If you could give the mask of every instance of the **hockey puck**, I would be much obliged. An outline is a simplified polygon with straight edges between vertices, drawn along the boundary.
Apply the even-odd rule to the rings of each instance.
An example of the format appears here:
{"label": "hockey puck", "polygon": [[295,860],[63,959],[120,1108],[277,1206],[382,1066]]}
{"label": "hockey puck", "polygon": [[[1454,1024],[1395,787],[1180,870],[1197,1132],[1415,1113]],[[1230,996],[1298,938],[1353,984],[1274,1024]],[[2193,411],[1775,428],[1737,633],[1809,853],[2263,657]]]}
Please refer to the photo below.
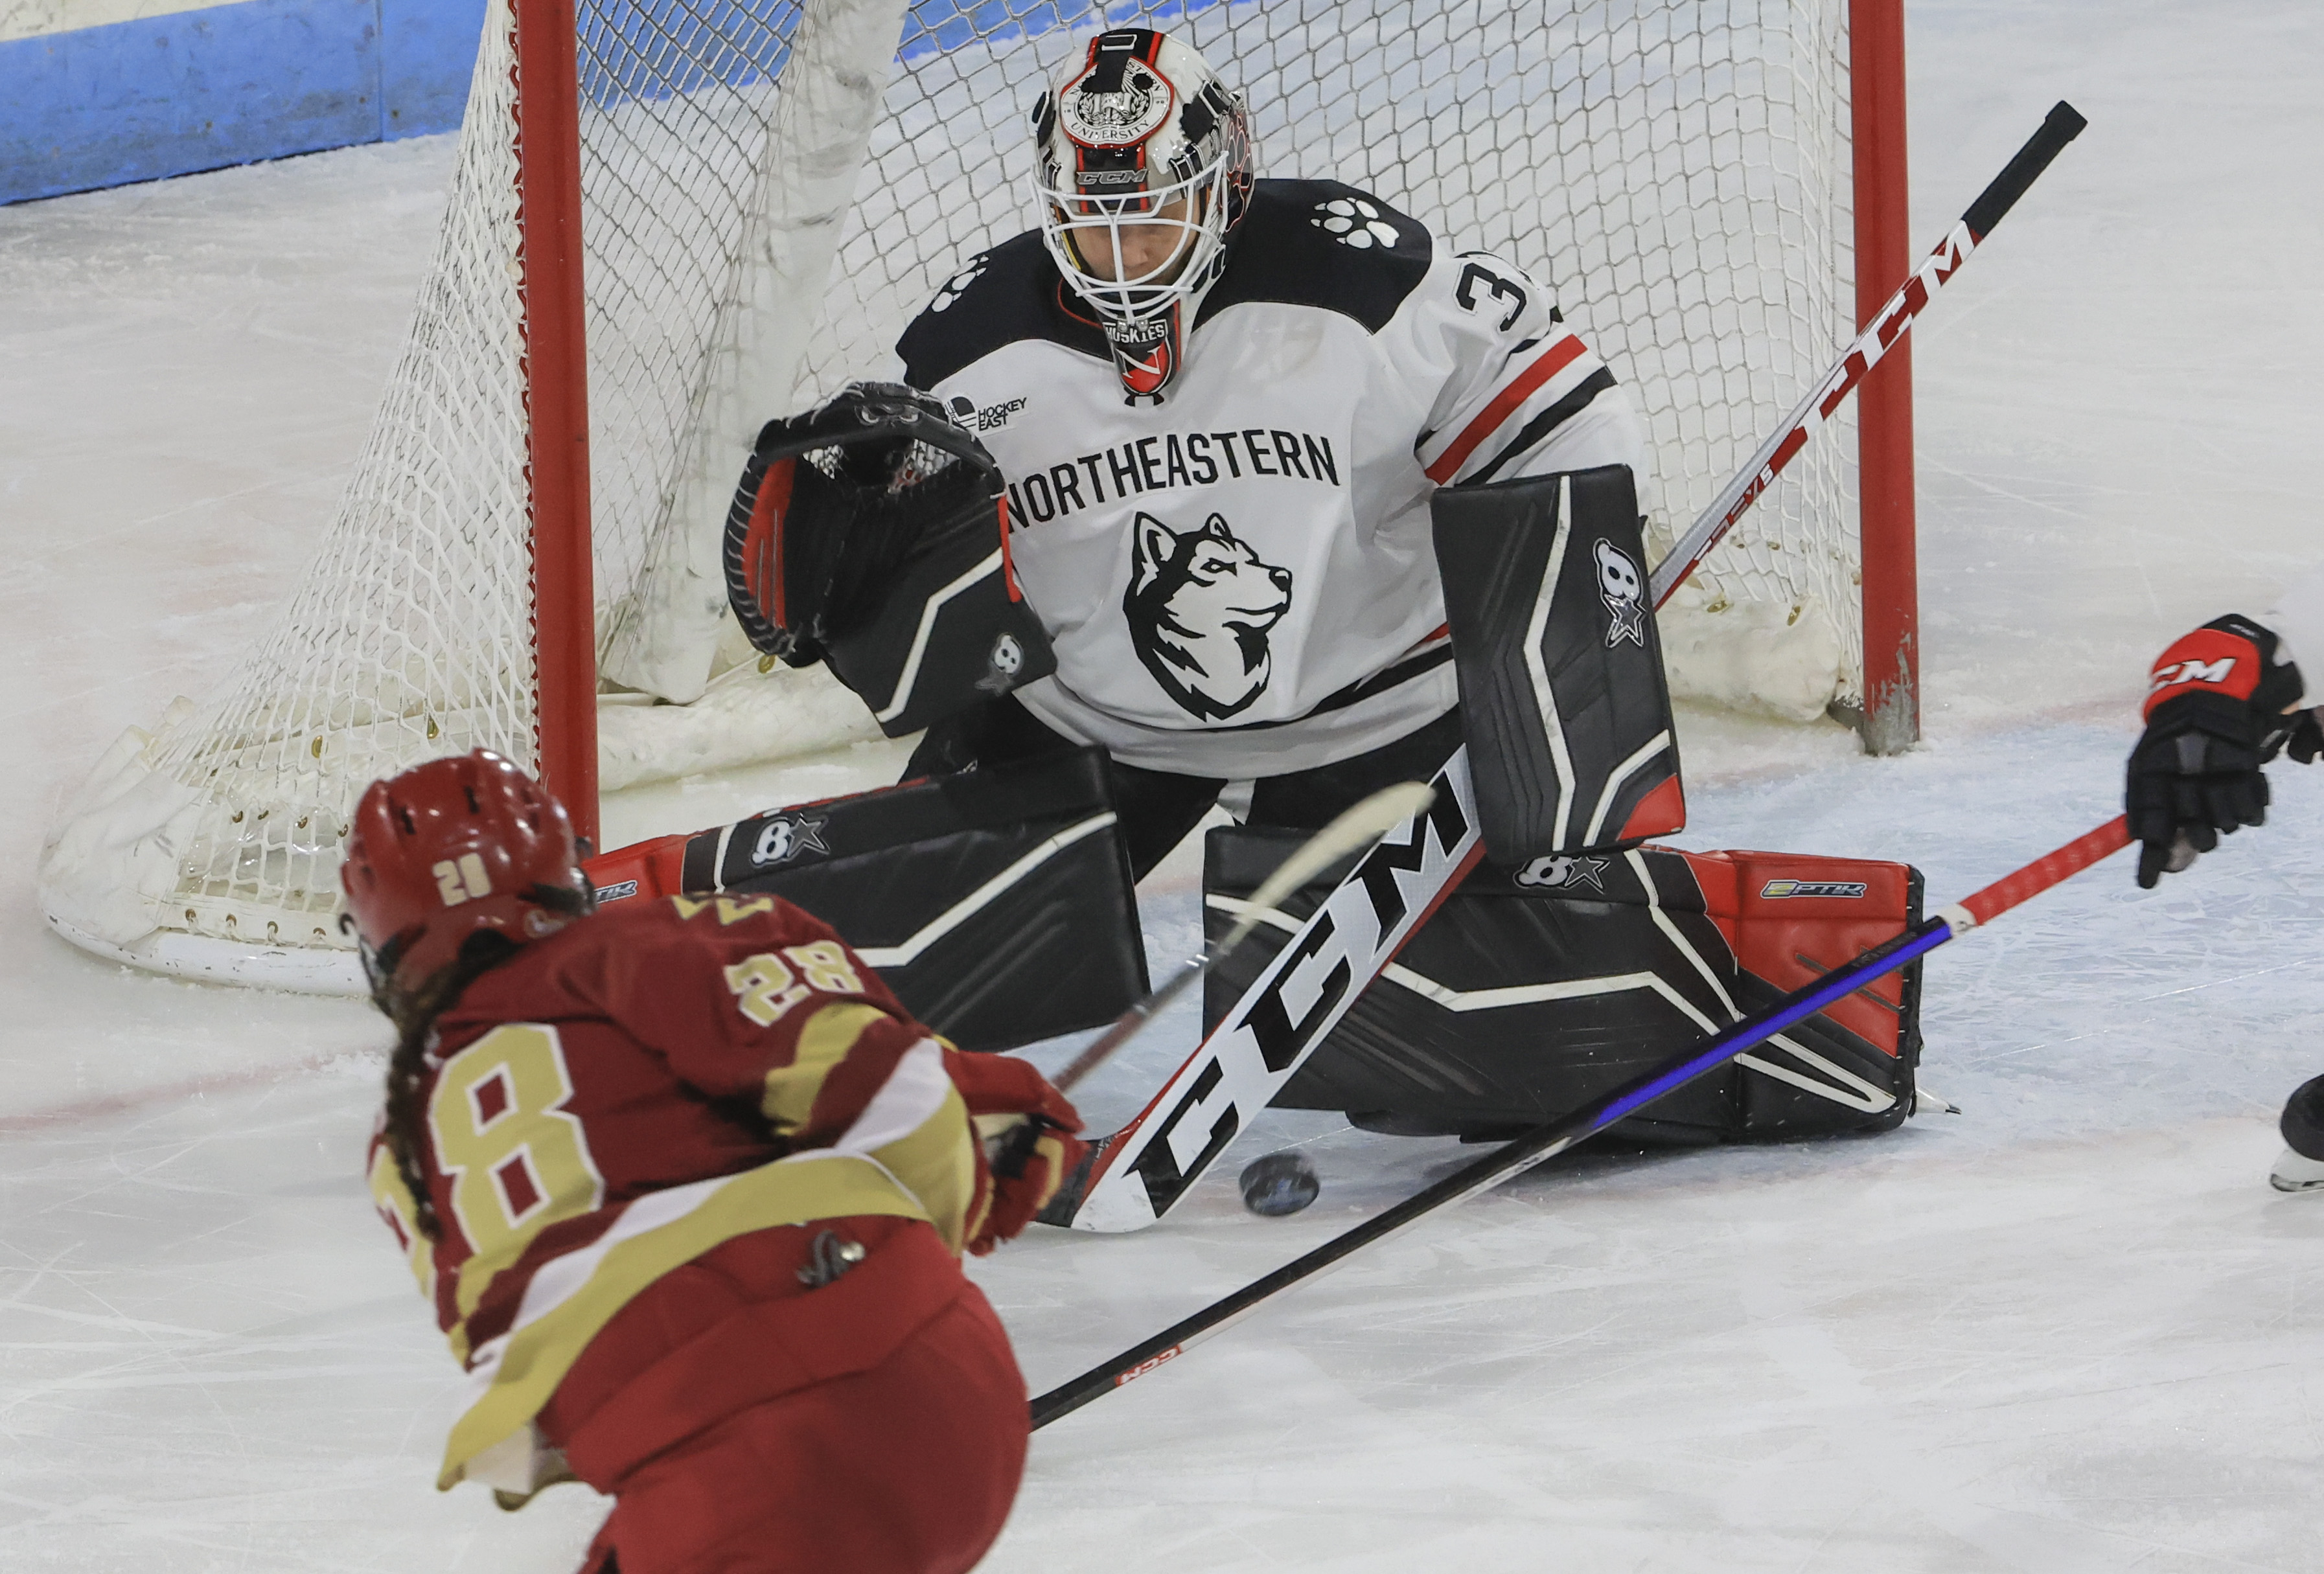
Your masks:
{"label": "hockey puck", "polygon": [[1303,1155],[1289,1149],[1259,1157],[1240,1171],[1240,1184],[1245,1206],[1252,1212],[1267,1216],[1281,1216],[1297,1212],[1313,1203],[1320,1193],[1320,1181],[1312,1164]]}

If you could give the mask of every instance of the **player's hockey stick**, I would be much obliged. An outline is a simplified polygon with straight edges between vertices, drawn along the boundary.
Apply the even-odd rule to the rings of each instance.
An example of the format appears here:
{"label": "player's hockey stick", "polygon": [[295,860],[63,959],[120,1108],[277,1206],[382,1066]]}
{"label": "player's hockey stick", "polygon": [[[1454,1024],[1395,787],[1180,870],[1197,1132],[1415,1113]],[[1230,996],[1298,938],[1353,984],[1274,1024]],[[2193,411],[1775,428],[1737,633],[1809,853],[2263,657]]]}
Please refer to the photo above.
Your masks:
{"label": "player's hockey stick", "polygon": [[1068,1091],[1137,1034],[1188,988],[1240,947],[1259,924],[1268,909],[1275,907],[1333,864],[1371,844],[1392,831],[1426,812],[1435,795],[1431,787],[1409,781],[1381,789],[1342,813],[1294,851],[1250,898],[1251,910],[1222,938],[1183,962],[1165,983],[1134,1004],[1050,1081],[1061,1091]]}
{"label": "player's hockey stick", "polygon": [[2088,123],[2062,99],[2050,111],[2042,126],[1978,198],[1917,271],[1884,305],[1870,325],[1847,349],[1824,378],[1679,539],[1669,555],[1654,569],[1649,581],[1653,603],[1659,608],[1733,525],[1809,442],[1814,428],[1830,419],[1870,369],[1909,329],[1935,290],[1950,281],[2031,184]]}
{"label": "player's hockey stick", "polygon": [[1478,1195],[1546,1161],[1771,1036],[2130,844],[2126,818],[2120,816],[1923,920],[1896,936],[1567,1116],[1472,1162],[1403,1201],[1031,1402],[1031,1424],[1036,1430],[1178,1357],[1191,1345],[1238,1321],[1281,1291],[1337,1266],[1351,1256],[1402,1232],[1433,1212]]}
{"label": "player's hockey stick", "polygon": [[1379,839],[1135,1118],[1118,1131],[1092,1142],[1082,1164],[1038,1216],[1044,1223],[1103,1232],[1144,1229],[1167,1211],[1331,1031],[1355,999],[1482,855],[1464,748],[1459,749],[1419,795],[1406,800],[1410,815]]}

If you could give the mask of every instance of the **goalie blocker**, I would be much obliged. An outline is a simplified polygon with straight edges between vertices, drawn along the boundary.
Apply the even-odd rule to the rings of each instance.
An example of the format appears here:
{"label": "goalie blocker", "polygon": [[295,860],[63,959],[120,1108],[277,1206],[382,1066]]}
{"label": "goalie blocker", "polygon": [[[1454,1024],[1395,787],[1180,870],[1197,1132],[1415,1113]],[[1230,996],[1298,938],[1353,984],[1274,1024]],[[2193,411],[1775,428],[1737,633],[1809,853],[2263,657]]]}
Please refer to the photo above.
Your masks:
{"label": "goalie blocker", "polygon": [[[1512,872],[1481,864],[1407,944],[1273,1100],[1279,1107],[1342,1109],[1358,1127],[1396,1134],[1503,1138],[1567,1114],[1709,1034],[1899,933],[1920,918],[1919,871],[1889,862],[1748,851],[1694,853],[1646,846],[1619,852],[1545,855]],[[1894,1128],[1910,1113],[1920,1047],[1918,961],[1612,1128],[1632,1140],[1685,1145],[1798,1138]],[[1213,937],[1249,910],[1244,900],[1293,848],[1296,834],[1247,827],[1213,830],[1205,844],[1205,928]],[[1344,872],[1335,869],[1305,888],[1206,981],[1206,1019],[1226,1010]]]}
{"label": "goalie blocker", "polygon": [[1003,483],[991,456],[931,397],[902,385],[860,382],[805,415],[768,422],[746,464],[727,521],[723,558],[730,604],[753,648],[800,667],[822,661],[869,707],[887,737],[904,736],[983,698],[999,697],[1056,669],[1046,632],[1020,594],[1009,562]]}
{"label": "goalie blocker", "polygon": [[1088,749],[1056,759],[924,780],[764,813],[729,825],[641,842],[586,861],[599,903],[681,894],[739,904],[766,893],[783,897],[829,925],[884,980],[913,1017],[965,1050],[999,1051],[1110,1022],[1149,989],[1128,860],[1108,791],[1102,753]]}
{"label": "goalie blocker", "polygon": [[1684,825],[1684,806],[1660,647],[1646,583],[1635,483],[1627,466],[1612,466],[1437,492],[1431,500],[1434,540],[1453,651],[1480,833],[1489,860],[1508,870],[1545,855],[1597,850],[1676,831]]}

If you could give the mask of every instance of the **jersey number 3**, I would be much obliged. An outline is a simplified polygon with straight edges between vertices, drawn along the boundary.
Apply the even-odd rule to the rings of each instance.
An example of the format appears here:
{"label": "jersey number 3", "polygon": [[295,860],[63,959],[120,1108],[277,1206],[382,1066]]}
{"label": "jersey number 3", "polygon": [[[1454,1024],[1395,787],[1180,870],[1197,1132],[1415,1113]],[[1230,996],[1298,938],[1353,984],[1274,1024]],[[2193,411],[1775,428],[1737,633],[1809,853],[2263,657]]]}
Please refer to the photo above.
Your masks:
{"label": "jersey number 3", "polygon": [[1491,299],[1505,299],[1512,302],[1498,326],[1498,331],[1506,332],[1516,323],[1527,304],[1527,295],[1522,285],[1475,262],[1470,262],[1465,264],[1455,289],[1455,299],[1460,306],[1471,312],[1479,310],[1480,303],[1475,292],[1476,286],[1482,283]]}

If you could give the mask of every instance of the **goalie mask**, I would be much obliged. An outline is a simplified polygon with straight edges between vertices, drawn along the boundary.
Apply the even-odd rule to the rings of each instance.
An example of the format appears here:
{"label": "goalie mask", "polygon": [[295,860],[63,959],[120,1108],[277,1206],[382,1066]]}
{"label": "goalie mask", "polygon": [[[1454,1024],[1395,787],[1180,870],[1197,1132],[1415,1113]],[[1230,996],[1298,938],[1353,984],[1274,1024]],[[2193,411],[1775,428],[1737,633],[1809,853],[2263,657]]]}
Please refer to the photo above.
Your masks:
{"label": "goalie mask", "polygon": [[1102,34],[1039,101],[1032,113],[1038,162],[1034,181],[1045,242],[1067,284],[1097,316],[1130,400],[1158,396],[1175,376],[1201,299],[1223,269],[1227,240],[1248,207],[1252,187],[1253,150],[1243,100],[1221,82],[1194,49],[1157,31],[1127,28]]}

